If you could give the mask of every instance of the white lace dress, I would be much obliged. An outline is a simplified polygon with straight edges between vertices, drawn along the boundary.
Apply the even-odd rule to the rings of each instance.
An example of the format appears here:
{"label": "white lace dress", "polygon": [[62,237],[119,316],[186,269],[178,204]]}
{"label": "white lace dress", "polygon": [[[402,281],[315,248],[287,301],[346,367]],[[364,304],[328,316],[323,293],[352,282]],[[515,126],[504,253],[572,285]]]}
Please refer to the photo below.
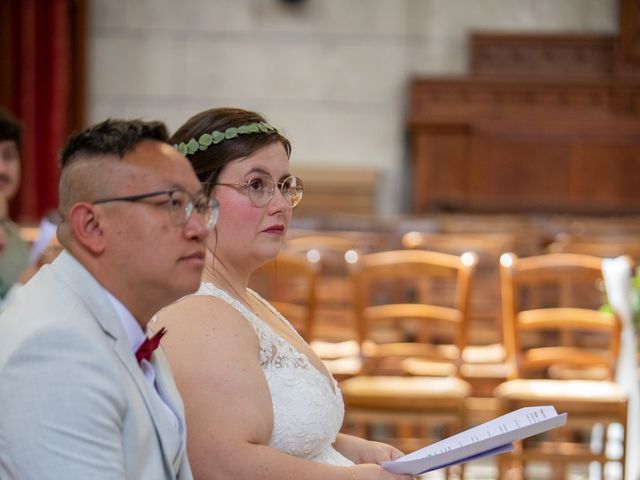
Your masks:
{"label": "white lace dress", "polygon": [[[260,363],[269,387],[273,406],[273,429],[268,445],[289,454],[321,463],[337,465],[353,465],[353,462],[334,449],[332,445],[341,427],[344,415],[344,406],[342,396],[335,380],[331,379],[333,387],[329,384],[329,379],[313,365],[305,354],[301,353],[238,300],[210,283],[203,283],[194,295],[209,295],[220,299],[232,306],[246,318],[256,332],[260,346]],[[272,306],[255,292],[250,292],[295,332],[289,322]]]}

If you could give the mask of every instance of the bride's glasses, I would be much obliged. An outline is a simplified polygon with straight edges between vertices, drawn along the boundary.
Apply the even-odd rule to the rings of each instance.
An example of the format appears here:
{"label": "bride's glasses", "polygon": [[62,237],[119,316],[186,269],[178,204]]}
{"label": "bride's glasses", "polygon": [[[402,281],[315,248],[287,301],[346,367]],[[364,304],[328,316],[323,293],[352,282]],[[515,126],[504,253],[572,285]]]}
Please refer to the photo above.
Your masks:
{"label": "bride's glasses", "polygon": [[218,183],[215,185],[234,187],[246,193],[254,206],[259,207],[266,206],[273,198],[276,187],[293,208],[302,200],[304,188],[303,182],[299,177],[293,176],[289,176],[277,183],[269,175],[257,175],[252,177],[247,182]]}

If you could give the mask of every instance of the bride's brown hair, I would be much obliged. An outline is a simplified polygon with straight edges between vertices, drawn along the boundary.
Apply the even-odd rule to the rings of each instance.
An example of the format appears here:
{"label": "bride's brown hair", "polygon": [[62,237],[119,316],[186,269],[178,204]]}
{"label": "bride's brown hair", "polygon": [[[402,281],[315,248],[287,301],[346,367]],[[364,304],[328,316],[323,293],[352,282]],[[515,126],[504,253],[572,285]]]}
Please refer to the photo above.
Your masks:
{"label": "bride's brown hair", "polygon": [[[193,153],[188,153],[187,157],[195,171],[198,178],[203,185],[205,194],[209,195],[219,176],[224,167],[234,160],[248,156],[266,146],[276,142],[281,142],[289,158],[291,153],[291,143],[275,129],[265,129],[252,133],[239,135],[208,146],[203,150],[198,149]],[[178,145],[182,143],[186,144],[193,139],[197,140],[204,134],[209,134],[215,131],[224,133],[228,128],[238,128],[266,122],[265,118],[259,113],[242,109],[241,108],[214,108],[198,113],[187,120],[173,135],[169,140],[170,144]]]}

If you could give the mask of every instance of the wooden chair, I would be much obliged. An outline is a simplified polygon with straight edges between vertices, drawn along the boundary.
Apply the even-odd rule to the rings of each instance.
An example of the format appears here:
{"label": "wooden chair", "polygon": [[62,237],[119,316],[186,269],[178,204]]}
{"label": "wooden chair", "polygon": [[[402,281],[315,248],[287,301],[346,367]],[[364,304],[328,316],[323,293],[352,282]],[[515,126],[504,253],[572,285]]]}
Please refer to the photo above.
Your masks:
{"label": "wooden chair", "polygon": [[511,236],[510,242],[514,244],[512,251],[520,255],[534,255],[540,253],[544,245],[549,244],[549,226],[546,219],[542,220],[531,216],[519,214],[445,214],[438,216],[440,232],[450,234],[472,235],[476,234],[499,237],[504,235]]}
{"label": "wooden chair", "polygon": [[[492,391],[506,379],[507,372],[501,330],[502,326],[500,304],[499,258],[505,252],[513,250],[516,245],[516,234],[504,232],[493,233],[475,232],[437,233],[413,231],[404,234],[401,241],[404,248],[422,249],[460,255],[466,252],[472,252],[477,255],[478,260],[474,275],[474,285],[470,295],[468,341],[463,354],[463,362],[460,368],[461,376],[472,386],[472,393],[467,402],[467,416],[470,423],[474,424],[489,420],[497,414],[497,405]],[[413,369],[412,373],[419,374],[419,369]]]}
{"label": "wooden chair", "polygon": [[[596,287],[602,278],[601,258],[582,254],[548,254],[519,259],[515,254],[504,254],[501,259],[501,275],[504,337],[510,371],[508,380],[495,390],[504,413],[526,406],[549,404],[554,405],[559,412],[568,412],[568,427],[550,432],[547,436],[533,438],[521,444],[514,453],[500,456],[500,469],[504,479],[510,473],[516,476],[526,475],[526,467],[533,462],[551,463],[554,478],[565,478],[569,464],[596,462],[600,465],[603,479],[605,464],[611,461],[606,451],[610,439],[607,434],[608,426],[616,423],[625,426],[627,419],[627,396],[624,390],[613,381],[620,345],[621,322],[615,314],[595,310],[592,305],[562,304],[568,299],[576,301],[578,297],[562,295],[562,289],[568,284]],[[622,437],[622,449],[617,461],[624,479],[625,443]],[[596,425],[604,426],[599,436]]]}
{"label": "wooden chair", "polygon": [[[354,302],[363,357],[363,370],[365,374],[343,381],[341,387],[346,406],[346,425],[352,427],[355,433],[393,443],[405,451],[423,446],[434,438],[445,436],[461,429],[465,424],[465,401],[471,391],[469,385],[459,377],[460,353],[465,348],[468,319],[469,292],[476,261],[474,254],[460,256],[417,250],[396,250],[363,255],[350,267],[355,289]],[[437,304],[440,282],[455,284],[455,297],[451,305]],[[423,376],[408,376],[407,362],[422,362]]]}
{"label": "wooden chair", "polygon": [[318,270],[318,264],[309,261],[304,255],[283,251],[274,260],[262,266],[251,278],[250,286],[271,303],[284,317],[288,319],[305,340],[310,340],[314,327],[313,323],[315,318],[316,298],[316,285]]}
{"label": "wooden chair", "polygon": [[338,235],[320,234],[298,236],[287,240],[285,249],[305,255],[308,259],[316,264],[318,268],[317,291],[317,308],[314,313],[316,317],[314,323],[316,328],[312,334],[313,339],[325,340],[331,343],[355,339],[355,324],[350,306],[351,288],[348,278],[346,256],[357,255],[358,243],[355,239]]}
{"label": "wooden chair", "polygon": [[579,236],[566,234],[561,234],[556,237],[555,241],[546,248],[549,253],[579,253],[602,257],[614,257],[626,255],[632,258],[636,264],[640,263],[640,238],[636,235],[583,235]]}
{"label": "wooden chair", "polygon": [[348,274],[348,262],[356,259],[361,249],[365,251],[372,247],[371,243],[378,240],[373,233],[371,238],[364,232],[340,231],[324,233],[317,231],[292,231],[292,237],[287,239],[285,249],[305,256],[317,265],[316,298],[316,305],[313,322],[314,328],[309,337],[310,346],[323,361],[328,369],[338,381],[351,377],[359,373],[361,368],[360,350],[352,306],[352,287]]}
{"label": "wooden chair", "polygon": [[461,255],[465,252],[473,252],[478,258],[475,274],[475,284],[471,295],[469,311],[470,323],[470,343],[477,345],[483,345],[501,343],[500,298],[499,272],[498,267],[500,255],[505,252],[512,251],[515,244],[515,235],[508,233],[436,233],[411,231],[403,235],[401,240],[403,248],[429,250],[457,255]]}

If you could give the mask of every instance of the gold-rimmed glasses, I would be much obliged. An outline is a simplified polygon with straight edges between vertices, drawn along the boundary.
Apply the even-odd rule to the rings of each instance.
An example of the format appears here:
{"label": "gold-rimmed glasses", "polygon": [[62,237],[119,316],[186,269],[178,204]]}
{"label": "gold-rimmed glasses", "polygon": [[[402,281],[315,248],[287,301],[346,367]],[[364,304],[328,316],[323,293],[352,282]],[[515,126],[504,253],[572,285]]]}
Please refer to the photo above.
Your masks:
{"label": "gold-rimmed glasses", "polygon": [[189,192],[179,189],[158,191],[134,195],[101,199],[92,202],[92,204],[101,204],[113,202],[137,202],[144,199],[165,195],[167,199],[156,202],[155,205],[161,206],[165,206],[174,225],[183,225],[187,223],[194,210],[203,218],[208,229],[212,231],[217,221],[219,204],[215,198],[202,195],[195,199]]}
{"label": "gold-rimmed glasses", "polygon": [[293,176],[289,176],[276,183],[269,175],[255,175],[245,182],[216,183],[216,185],[233,187],[246,192],[252,204],[257,207],[262,207],[268,204],[274,196],[276,186],[283,196],[293,208],[299,203],[302,198],[304,190],[304,186],[303,182],[299,177]]}

